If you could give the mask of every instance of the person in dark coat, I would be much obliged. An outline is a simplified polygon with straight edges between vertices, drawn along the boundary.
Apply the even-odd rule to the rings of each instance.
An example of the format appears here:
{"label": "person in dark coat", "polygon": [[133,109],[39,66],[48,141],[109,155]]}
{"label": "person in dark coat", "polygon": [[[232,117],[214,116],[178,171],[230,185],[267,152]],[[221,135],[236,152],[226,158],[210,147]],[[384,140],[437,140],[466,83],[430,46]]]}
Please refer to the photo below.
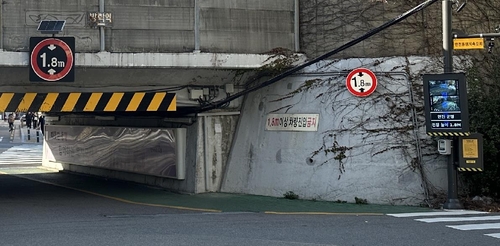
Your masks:
{"label": "person in dark coat", "polygon": [[45,120],[45,116],[43,115],[41,116],[40,116],[38,124],[38,126],[40,129],[42,133],[43,136],[44,134]]}
{"label": "person in dark coat", "polygon": [[26,121],[26,125],[28,129],[30,129],[32,125],[32,113],[30,112],[28,112],[25,117]]}
{"label": "person in dark coat", "polygon": [[37,113],[33,113],[32,115],[32,119],[33,129],[37,129],[36,128],[38,125],[38,119],[39,121],[38,117],[39,118]]}

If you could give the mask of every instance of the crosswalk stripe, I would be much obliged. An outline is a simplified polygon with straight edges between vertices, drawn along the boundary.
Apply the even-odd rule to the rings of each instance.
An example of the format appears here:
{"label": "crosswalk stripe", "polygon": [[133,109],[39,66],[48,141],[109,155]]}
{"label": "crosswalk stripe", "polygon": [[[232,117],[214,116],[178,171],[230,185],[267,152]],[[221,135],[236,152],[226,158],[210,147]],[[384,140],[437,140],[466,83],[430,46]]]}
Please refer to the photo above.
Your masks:
{"label": "crosswalk stripe", "polygon": [[493,229],[500,229],[500,223],[486,223],[484,224],[474,224],[456,225],[446,225],[446,227],[452,228],[454,229],[467,231],[470,230],[474,230]]}
{"label": "crosswalk stripe", "polygon": [[494,233],[492,234],[484,234],[487,236],[495,237],[496,238],[500,238],[500,233]]}
{"label": "crosswalk stripe", "polygon": [[43,149],[42,145],[25,144],[21,145],[12,147],[0,154],[0,166],[12,165],[27,164],[41,164],[42,158]]}
{"label": "crosswalk stripe", "polygon": [[488,212],[475,211],[467,210],[461,210],[457,211],[451,211],[435,212],[431,212],[411,213],[407,213],[389,214],[386,215],[396,217],[400,218],[415,217],[434,216],[456,215],[464,215],[483,214],[487,214]]}
{"label": "crosswalk stripe", "polygon": [[500,220],[500,216],[485,216],[483,217],[442,217],[427,219],[414,219],[417,221],[429,223],[442,222],[455,222],[474,221],[479,221],[496,220]]}
{"label": "crosswalk stripe", "polygon": [[[417,213],[411,213],[389,214],[386,215],[401,218],[414,217],[437,216],[442,216],[444,217],[424,218],[414,218],[413,220],[426,223],[447,222],[470,222],[470,224],[450,225],[445,225],[445,227],[462,231],[483,230],[495,230],[500,229],[500,223],[478,223],[481,221],[496,221],[500,220],[500,214],[496,213],[492,214],[488,212],[477,211],[467,210],[444,210],[446,211],[441,211]],[[489,234],[482,234],[484,235],[500,239],[500,233],[491,233]],[[461,216],[459,215],[475,215],[473,214],[484,215],[486,216]]]}

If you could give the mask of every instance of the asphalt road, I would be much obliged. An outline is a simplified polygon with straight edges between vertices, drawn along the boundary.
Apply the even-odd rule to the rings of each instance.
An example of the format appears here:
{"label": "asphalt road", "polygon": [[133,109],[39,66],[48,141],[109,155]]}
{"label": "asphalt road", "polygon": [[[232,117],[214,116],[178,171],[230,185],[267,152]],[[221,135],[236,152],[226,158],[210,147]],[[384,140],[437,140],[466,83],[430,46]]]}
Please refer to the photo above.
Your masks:
{"label": "asphalt road", "polygon": [[[366,213],[317,215],[309,214],[272,214],[261,212],[218,212],[196,211],[129,202],[114,198],[109,195],[103,196],[68,187],[55,185],[60,177],[71,178],[70,174],[59,175],[48,170],[34,173],[33,162],[22,167],[22,163],[12,164],[16,160],[3,158],[0,163],[0,245],[188,245],[340,245],[423,246],[500,245],[500,238],[484,235],[500,233],[500,229],[470,230],[466,231],[448,227],[447,225],[492,223],[496,221],[481,221],[434,223],[428,223],[415,220],[422,217],[395,217],[384,214],[370,215]],[[97,183],[95,178],[83,176],[74,176],[78,183],[84,182],[107,186],[116,196],[129,193],[135,185],[116,182]],[[5,156],[9,157],[18,152],[13,150],[30,151],[38,146],[0,141],[0,159]],[[492,214],[462,215],[465,216],[486,218]],[[0,125],[0,136],[3,131]]]}
{"label": "asphalt road", "polygon": [[283,215],[242,212],[216,213],[191,211],[132,204],[81,192],[10,175],[0,175],[0,245],[230,245],[377,245],[390,246],[413,245],[431,246],[482,245],[499,245],[500,239],[485,236],[483,231],[461,231],[446,227],[442,224],[419,223],[412,218],[397,218],[385,215]]}

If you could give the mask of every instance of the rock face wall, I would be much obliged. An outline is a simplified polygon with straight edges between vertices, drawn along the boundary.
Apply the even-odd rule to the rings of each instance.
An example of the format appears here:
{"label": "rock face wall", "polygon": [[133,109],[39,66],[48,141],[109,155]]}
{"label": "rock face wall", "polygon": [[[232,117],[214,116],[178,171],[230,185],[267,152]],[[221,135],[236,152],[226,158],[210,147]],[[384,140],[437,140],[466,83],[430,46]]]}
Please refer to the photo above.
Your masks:
{"label": "rock face wall", "polygon": [[[246,98],[222,187],[224,192],[245,193],[282,197],[289,190],[305,199],[355,202],[355,197],[366,199],[371,203],[416,205],[424,202],[430,193],[446,190],[446,159],[436,154],[437,150],[434,141],[426,136],[422,111],[422,83],[419,74],[429,70],[424,64],[432,64],[428,58],[412,57],[407,60],[402,58],[374,59],[349,59],[319,63],[294,76],[252,93]],[[319,114],[318,128],[317,132],[274,131],[266,129],[266,117],[270,114]],[[366,67],[375,72],[379,80],[376,92],[366,97],[356,97],[346,90],[346,78],[349,71],[359,67]]]}

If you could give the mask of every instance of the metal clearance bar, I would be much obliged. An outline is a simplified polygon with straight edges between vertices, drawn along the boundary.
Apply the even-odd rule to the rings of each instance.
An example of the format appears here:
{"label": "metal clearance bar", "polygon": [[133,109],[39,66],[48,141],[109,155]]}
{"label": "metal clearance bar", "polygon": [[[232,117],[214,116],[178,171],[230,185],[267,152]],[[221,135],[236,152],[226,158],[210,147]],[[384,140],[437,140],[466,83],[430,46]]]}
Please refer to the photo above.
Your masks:
{"label": "metal clearance bar", "polygon": [[173,111],[177,110],[175,93],[159,92],[83,92],[81,93],[74,92],[70,93],[0,93],[0,112],[146,112]]}

